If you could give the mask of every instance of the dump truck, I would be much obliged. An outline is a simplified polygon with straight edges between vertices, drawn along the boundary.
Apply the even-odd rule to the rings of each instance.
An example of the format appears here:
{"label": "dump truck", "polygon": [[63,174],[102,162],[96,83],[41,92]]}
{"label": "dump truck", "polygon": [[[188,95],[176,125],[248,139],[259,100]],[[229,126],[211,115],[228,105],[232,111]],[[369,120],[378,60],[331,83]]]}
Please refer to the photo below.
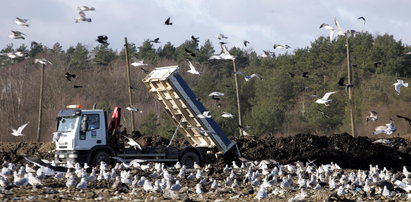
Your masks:
{"label": "dump truck", "polygon": [[113,157],[120,157],[128,162],[135,159],[139,159],[143,162],[165,162],[174,163],[178,161],[182,164],[191,167],[194,163],[201,164],[206,155],[212,155],[219,156],[231,151],[236,155],[240,155],[236,142],[229,139],[212,117],[202,117],[197,115],[208,112],[178,72],[179,66],[157,67],[145,77],[142,81],[148,90],[161,105],[177,126],[171,141],[173,140],[178,131],[183,135],[190,145],[182,147],[172,146],[171,142],[165,146],[154,145],[146,146],[138,144],[133,146],[119,145],[120,138],[128,138],[123,134],[119,134],[121,111],[121,107],[115,107],[109,125],[108,122],[107,112],[101,109],[84,109],[79,105],[71,105],[59,112],[57,118],[57,131],[53,133],[53,139],[56,145],[55,162],[61,165],[69,161],[72,163],[87,163],[92,165],[96,165],[103,161],[109,164]]}

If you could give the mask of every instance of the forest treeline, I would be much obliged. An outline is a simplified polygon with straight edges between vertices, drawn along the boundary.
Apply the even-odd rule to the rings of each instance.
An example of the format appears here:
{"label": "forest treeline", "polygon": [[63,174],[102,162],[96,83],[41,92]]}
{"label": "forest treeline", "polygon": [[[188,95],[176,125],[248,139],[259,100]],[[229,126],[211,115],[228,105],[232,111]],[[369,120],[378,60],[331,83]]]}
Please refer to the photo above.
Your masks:
{"label": "forest treeline", "polygon": [[[343,37],[331,42],[325,37],[318,37],[308,47],[296,49],[291,53],[281,50],[273,57],[260,57],[259,53],[251,48],[232,47],[228,51],[236,57],[236,68],[248,75],[255,73],[262,75],[263,80],[253,79],[246,81],[240,76],[239,82],[243,124],[249,134],[258,136],[265,135],[273,135],[282,136],[300,133],[331,134],[351,131],[348,113],[347,93],[344,87],[337,84],[342,77],[347,77],[347,66],[345,41]],[[40,65],[33,62],[34,58],[47,58],[53,65],[46,65],[44,85],[42,136],[41,141],[49,141],[56,126],[55,118],[59,110],[70,104],[81,104],[90,109],[96,102],[98,108],[106,109],[110,114],[114,106],[128,106],[128,90],[124,49],[118,52],[106,45],[99,45],[91,49],[80,43],[65,50],[57,43],[50,47],[34,42],[16,48],[11,43],[1,50],[0,65],[0,141],[35,141],[36,137],[40,83]],[[370,136],[376,126],[387,124],[392,117],[398,130],[392,135],[405,135],[411,133],[411,127],[404,119],[398,119],[395,115],[411,116],[411,88],[402,88],[400,96],[396,94],[393,84],[398,78],[410,83],[411,69],[411,48],[388,34],[375,36],[366,32],[357,34],[350,39],[350,51],[353,70],[353,90],[354,94],[356,131],[361,136]],[[149,65],[142,68],[151,72],[155,67],[174,65],[180,65],[179,72],[222,128],[229,135],[238,135],[238,126],[233,67],[232,60],[209,60],[209,57],[220,52],[218,43],[214,46],[210,39],[201,43],[189,39],[177,47],[169,42],[156,49],[148,39],[140,45],[129,43],[129,57],[143,60]],[[141,80],[147,75],[140,67],[132,67],[131,71],[133,100],[134,104],[143,113],[135,113],[135,124],[137,129],[143,133],[153,135],[170,136],[175,127],[166,113],[147,91]],[[329,91],[339,91],[331,97],[330,106],[319,105],[314,101]],[[26,122],[30,122],[24,133],[25,137],[12,137],[10,128],[16,128]],[[122,122],[124,127],[131,130],[130,111],[123,110]],[[371,110],[378,112],[379,118],[376,122],[368,123],[364,120]],[[15,51],[21,51],[27,53],[26,57],[10,59],[4,54]],[[226,93],[218,103],[207,96],[214,91]],[[187,73],[188,68],[187,59],[201,72],[200,76]],[[69,82],[64,76],[66,72],[78,75]],[[222,111],[232,113],[234,118],[221,118]],[[195,53],[196,57],[188,56],[185,48]],[[75,84],[83,88],[72,88]]]}

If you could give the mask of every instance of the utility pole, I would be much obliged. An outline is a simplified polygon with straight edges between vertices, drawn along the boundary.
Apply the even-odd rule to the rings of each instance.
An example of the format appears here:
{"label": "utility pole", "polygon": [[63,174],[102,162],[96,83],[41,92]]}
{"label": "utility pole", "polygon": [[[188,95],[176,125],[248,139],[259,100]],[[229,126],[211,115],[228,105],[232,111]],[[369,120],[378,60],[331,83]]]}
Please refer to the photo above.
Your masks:
{"label": "utility pole", "polygon": [[38,121],[37,136],[36,141],[39,142],[40,140],[41,131],[42,119],[42,108],[43,94],[44,78],[45,64],[42,64],[41,71],[41,79],[40,87],[39,110]]}
{"label": "utility pole", "polygon": [[346,43],[347,61],[348,80],[348,99],[350,114],[351,128],[351,132],[353,137],[356,137],[355,129],[354,110],[353,91],[353,87],[352,68],[350,59],[349,36],[348,31],[346,34]]}
{"label": "utility pole", "polygon": [[[236,93],[237,100],[238,116],[238,122],[239,126],[244,126],[242,124],[241,108],[240,103],[239,87],[238,82],[238,77],[236,73],[237,71],[236,66],[235,59],[232,60],[233,64],[234,76],[235,81]],[[239,127],[239,132],[241,137],[242,135],[242,129],[243,128]]]}
{"label": "utility pole", "polygon": [[[128,52],[128,46],[127,37],[125,37],[125,57],[126,61],[127,77],[127,84],[129,99],[129,103],[130,107],[133,106],[132,99],[131,85],[130,72],[130,66]],[[135,131],[134,122],[134,116],[133,111],[130,111],[131,125],[132,132]]]}

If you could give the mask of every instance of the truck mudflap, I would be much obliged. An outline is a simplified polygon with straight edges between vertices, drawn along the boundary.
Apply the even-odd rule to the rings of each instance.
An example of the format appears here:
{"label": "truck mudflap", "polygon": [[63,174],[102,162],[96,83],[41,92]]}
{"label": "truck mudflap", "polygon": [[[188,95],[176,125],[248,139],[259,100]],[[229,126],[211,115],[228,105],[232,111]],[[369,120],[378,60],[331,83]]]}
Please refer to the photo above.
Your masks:
{"label": "truck mudflap", "polygon": [[176,71],[180,68],[177,66],[169,66],[167,67],[159,67],[154,70],[143,79],[143,81],[148,89],[166,110],[176,124],[180,125],[179,130],[183,134],[193,147],[201,147],[212,148],[217,147],[220,152],[224,154],[232,148],[237,142],[230,140],[227,136],[214,120],[213,118],[199,118],[197,115],[207,111],[181,76]]}

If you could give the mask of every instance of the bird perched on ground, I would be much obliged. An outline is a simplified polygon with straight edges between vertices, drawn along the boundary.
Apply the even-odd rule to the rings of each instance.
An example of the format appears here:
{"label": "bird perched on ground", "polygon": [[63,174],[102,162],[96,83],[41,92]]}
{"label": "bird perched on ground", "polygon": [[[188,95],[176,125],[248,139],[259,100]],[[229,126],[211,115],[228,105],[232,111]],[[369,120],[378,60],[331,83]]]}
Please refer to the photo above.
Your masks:
{"label": "bird perched on ground", "polygon": [[246,48],[247,46],[250,42],[246,40],[244,40],[243,43]]}
{"label": "bird perched on ground", "polygon": [[192,51],[191,51],[186,48],[184,49],[187,54],[188,55],[192,57],[196,57],[196,54]]}
{"label": "bird perched on ground", "polygon": [[194,42],[199,42],[199,37],[194,37],[196,36],[192,35],[191,38]]}
{"label": "bird perched on ground", "polygon": [[133,59],[134,61],[129,65],[136,67],[143,66],[147,66],[147,64],[145,64],[143,60],[139,60],[135,58]]}
{"label": "bird perched on ground", "polygon": [[397,93],[397,95],[400,95],[400,88],[403,87],[408,87],[408,83],[404,83],[404,81],[402,80],[397,80],[397,82],[393,84],[395,89]]}
{"label": "bird perched on ground", "polygon": [[247,81],[247,83],[250,79],[255,78],[259,78],[261,80],[263,79],[261,75],[254,73],[250,75],[247,75],[243,72],[234,72],[234,74],[239,74],[243,76],[244,76],[245,81]]}
{"label": "bird perched on ground", "polygon": [[27,24],[28,20],[29,19],[24,19],[17,17],[16,16],[16,21],[15,21],[17,25],[19,25],[29,27],[29,24]]}
{"label": "bird perched on ground", "polygon": [[197,114],[197,117],[200,118],[211,118],[211,115],[209,111],[205,111],[201,114]]}
{"label": "bird perched on ground", "polygon": [[93,11],[96,9],[94,7],[82,6],[78,6],[78,10],[83,11]]}
{"label": "bird perched on ground", "polygon": [[80,10],[79,15],[76,19],[75,17],[75,22],[77,23],[81,21],[88,22],[92,22],[91,18],[87,18],[86,14],[82,11],[81,12]]}
{"label": "bird perched on ground", "polygon": [[44,58],[40,58],[42,59],[36,59],[35,58],[34,63],[38,63],[46,65],[49,64],[53,64],[51,62]]}
{"label": "bird perched on ground", "polygon": [[315,102],[319,104],[326,104],[324,105],[328,106],[328,103],[333,100],[329,99],[329,97],[333,94],[337,92],[335,91],[332,92],[328,92],[321,98],[316,100]]}
{"label": "bird perched on ground", "polygon": [[168,17],[166,21],[163,23],[166,25],[172,25],[173,24],[170,19],[170,17]]}
{"label": "bird perched on ground", "polygon": [[376,127],[374,132],[373,133],[374,135],[378,135],[379,134],[384,133],[388,135],[390,135],[397,130],[395,127],[394,122],[391,118],[389,123],[384,126],[380,126]]}
{"label": "bird perched on ground", "polygon": [[217,34],[215,37],[220,40],[229,38],[227,37],[223,34],[219,33],[221,34]]}
{"label": "bird perched on ground", "polygon": [[156,43],[162,43],[158,40],[161,38],[156,38],[153,40],[151,40],[151,42]]}
{"label": "bird perched on ground", "polygon": [[225,118],[233,118],[233,114],[227,112],[223,112],[221,116]]}
{"label": "bird perched on ground", "polygon": [[133,112],[141,112],[139,113],[143,112],[141,110],[136,108],[137,107],[131,106],[127,106],[126,109]]}
{"label": "bird perched on ground", "polygon": [[356,19],[363,20],[364,26],[366,22],[366,19],[365,18],[361,16],[362,17],[359,17]]}
{"label": "bird perched on ground", "polygon": [[323,28],[324,28],[329,31],[329,35],[330,41],[331,43],[333,40],[334,35],[334,31],[335,31],[333,27],[328,24],[324,23],[320,25],[320,29]]}
{"label": "bird perched on ground", "polygon": [[71,74],[68,72],[65,73],[65,78],[69,81],[71,81],[71,78],[76,78],[76,75],[75,74]]}
{"label": "bird perched on ground", "polygon": [[286,44],[274,44],[273,47],[275,49],[286,49],[290,48],[290,46]]}
{"label": "bird perched on ground", "polygon": [[105,45],[109,45],[108,41],[107,43],[108,37],[105,35],[101,35],[97,37],[96,41],[100,43],[101,44]]}
{"label": "bird perched on ground", "polygon": [[14,136],[23,136],[22,131],[23,133],[24,128],[30,123],[28,122],[25,124],[24,124],[21,126],[16,130],[16,129],[11,128],[12,132],[11,134]]}
{"label": "bird perched on ground", "polygon": [[186,72],[190,72],[188,73],[199,75],[200,74],[195,68],[189,60],[186,61],[188,62],[190,69]]}
{"label": "bird perched on ground", "polygon": [[142,148],[139,143],[138,143],[133,139],[129,137],[123,135],[123,137],[127,139],[128,140],[127,144],[134,147],[135,149],[138,148],[141,152],[142,150]]}
{"label": "bird perched on ground", "polygon": [[10,35],[9,34],[9,38],[14,39],[23,39],[24,41],[25,37],[24,39],[23,35],[26,36],[25,34],[19,31],[12,31],[14,30],[10,31],[13,33]]}
{"label": "bird perched on ground", "polygon": [[411,119],[407,117],[399,115],[396,116],[399,118],[401,118],[406,120],[406,122],[407,120],[410,126],[411,124]]}
{"label": "bird perched on ground", "polygon": [[375,111],[370,111],[370,115],[366,117],[366,119],[367,123],[376,121],[377,119],[378,121],[378,113]]}

